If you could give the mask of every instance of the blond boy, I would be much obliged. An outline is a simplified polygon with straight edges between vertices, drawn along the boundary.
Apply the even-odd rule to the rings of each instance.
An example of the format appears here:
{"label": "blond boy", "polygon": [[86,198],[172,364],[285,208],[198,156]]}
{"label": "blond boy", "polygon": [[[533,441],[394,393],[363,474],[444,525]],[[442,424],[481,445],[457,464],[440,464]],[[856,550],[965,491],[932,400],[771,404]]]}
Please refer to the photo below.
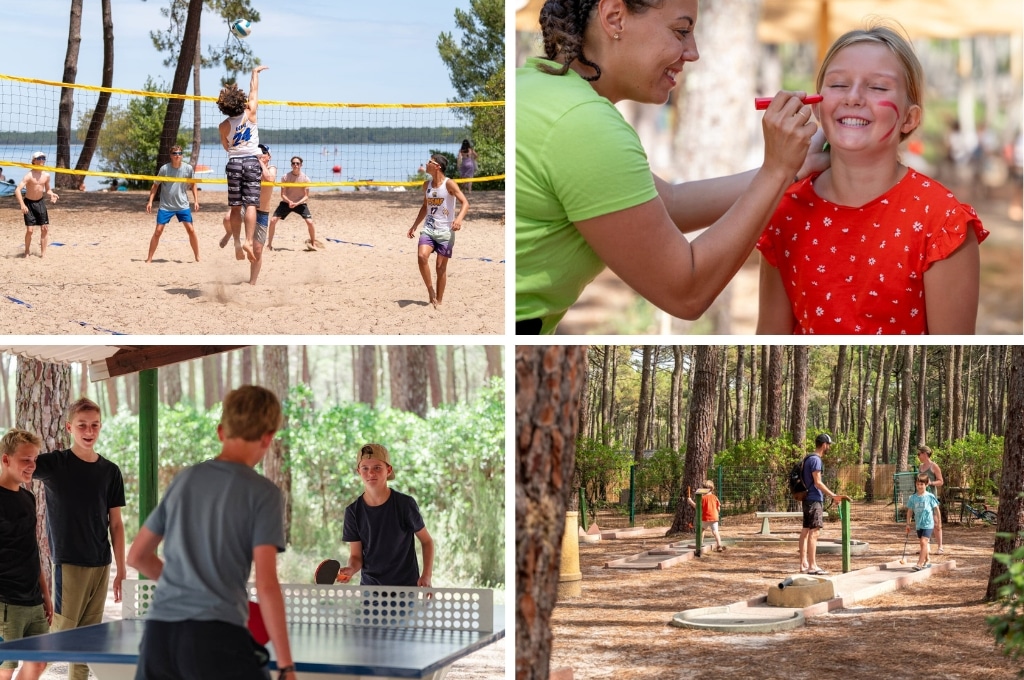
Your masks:
{"label": "blond boy", "polygon": [[[41,446],[41,440],[36,434],[13,428],[0,439],[0,606],[3,610],[3,618],[0,622],[0,639],[10,641],[48,633],[53,611],[46,580],[42,572],[36,534],[36,508],[35,497],[24,485],[30,484]],[[25,662],[17,676],[18,680],[38,680],[44,671],[46,664],[38,662]],[[0,680],[11,680],[18,665],[18,660],[5,660],[0,666]]]}

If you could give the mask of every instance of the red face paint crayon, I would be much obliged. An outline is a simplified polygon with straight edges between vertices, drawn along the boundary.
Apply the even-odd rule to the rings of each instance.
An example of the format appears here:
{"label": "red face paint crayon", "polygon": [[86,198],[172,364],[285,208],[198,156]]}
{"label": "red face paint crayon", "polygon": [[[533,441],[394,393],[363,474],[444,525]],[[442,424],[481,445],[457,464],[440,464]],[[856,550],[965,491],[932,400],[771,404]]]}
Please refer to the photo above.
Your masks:
{"label": "red face paint crayon", "polygon": [[[761,98],[755,98],[755,110],[766,110],[774,98],[772,97],[763,97]],[[808,95],[801,100],[803,104],[811,104],[820,103],[823,99],[822,95],[812,94],[813,95]]]}

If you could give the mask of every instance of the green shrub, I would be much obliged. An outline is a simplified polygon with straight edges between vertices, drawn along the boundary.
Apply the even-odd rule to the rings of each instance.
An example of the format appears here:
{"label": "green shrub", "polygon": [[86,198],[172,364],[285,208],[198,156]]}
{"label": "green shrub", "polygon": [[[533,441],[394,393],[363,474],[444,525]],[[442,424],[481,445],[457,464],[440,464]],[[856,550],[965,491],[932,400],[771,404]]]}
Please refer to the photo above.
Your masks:
{"label": "green shrub", "polygon": [[[994,635],[996,643],[1001,646],[1004,654],[1015,660],[1024,658],[1024,545],[1021,545],[1010,554],[994,553],[993,558],[1007,566],[1007,571],[995,580],[1001,584],[997,592],[998,605],[1001,609],[1000,613],[986,618],[989,630]],[[1005,538],[1012,538],[1012,534],[998,534]],[[1024,678],[1024,670],[1020,670],[1017,675]],[[1018,535],[1024,539],[1024,530]]]}

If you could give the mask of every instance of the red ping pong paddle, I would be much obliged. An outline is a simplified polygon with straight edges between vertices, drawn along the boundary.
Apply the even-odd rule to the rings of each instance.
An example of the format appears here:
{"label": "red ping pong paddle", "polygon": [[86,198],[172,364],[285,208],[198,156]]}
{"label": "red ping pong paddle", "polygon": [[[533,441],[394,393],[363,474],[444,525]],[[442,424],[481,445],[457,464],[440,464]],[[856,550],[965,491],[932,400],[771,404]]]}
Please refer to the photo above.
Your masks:
{"label": "red ping pong paddle", "polygon": [[337,582],[347,582],[350,578],[346,575],[339,576],[341,565],[339,561],[332,559],[328,559],[321,562],[316,569],[314,575],[314,583],[319,584],[333,584]]}
{"label": "red ping pong paddle", "polygon": [[261,645],[266,645],[270,638],[264,623],[259,605],[255,602],[249,600],[249,614],[248,627],[252,636]]}

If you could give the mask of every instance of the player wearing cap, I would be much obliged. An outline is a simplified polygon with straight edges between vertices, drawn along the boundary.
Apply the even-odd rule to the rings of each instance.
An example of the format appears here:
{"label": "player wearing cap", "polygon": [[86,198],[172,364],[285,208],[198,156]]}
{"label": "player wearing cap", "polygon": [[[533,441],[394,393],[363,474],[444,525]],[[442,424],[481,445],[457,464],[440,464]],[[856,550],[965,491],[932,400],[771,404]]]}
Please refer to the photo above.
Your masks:
{"label": "player wearing cap", "polygon": [[823,456],[830,449],[832,442],[830,435],[823,433],[817,436],[815,440],[816,449],[805,460],[803,466],[804,484],[808,490],[807,495],[802,502],[803,518],[802,530],[799,541],[799,550],[801,565],[801,572],[813,575],[823,575],[829,573],[816,565],[816,548],[818,533],[823,526],[823,505],[824,495],[837,500],[843,500],[844,496],[838,495],[829,490],[822,480]]}
{"label": "player wearing cap", "polygon": [[[387,449],[380,444],[367,444],[360,449],[356,470],[364,482],[364,493],[346,508],[342,541],[350,543],[350,557],[347,565],[340,570],[338,581],[347,581],[357,571],[362,570],[361,585],[414,586],[431,587],[434,547],[415,500],[411,496],[389,489],[387,482],[395,478]],[[422,575],[419,570],[413,539],[414,535],[421,543],[424,562]]]}
{"label": "player wearing cap", "polygon": [[[40,242],[41,249],[40,257],[45,256],[49,226],[48,215],[44,198],[48,196],[52,204],[60,197],[50,189],[50,173],[41,170],[33,169],[26,174],[16,189],[15,194],[23,214],[26,227],[24,257],[29,257],[33,227],[38,225],[41,229]],[[36,151],[32,156],[32,164],[41,166],[46,164],[46,154]],[[21,195],[24,188],[25,196]]]}

